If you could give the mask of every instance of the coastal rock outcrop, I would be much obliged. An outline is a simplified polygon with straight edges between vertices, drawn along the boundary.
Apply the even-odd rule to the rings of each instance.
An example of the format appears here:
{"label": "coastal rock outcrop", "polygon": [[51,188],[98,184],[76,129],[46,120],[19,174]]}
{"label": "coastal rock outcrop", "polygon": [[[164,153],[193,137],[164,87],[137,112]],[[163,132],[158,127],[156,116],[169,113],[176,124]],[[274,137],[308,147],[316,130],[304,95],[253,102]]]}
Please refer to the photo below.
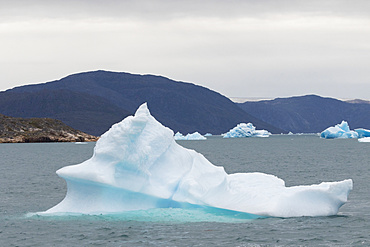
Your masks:
{"label": "coastal rock outcrop", "polygon": [[18,118],[10,117],[0,114],[0,143],[20,143],[43,142],[84,142],[97,141],[97,137],[90,135],[78,130],[76,130],[66,125],[62,122],[58,120],[47,118]]}

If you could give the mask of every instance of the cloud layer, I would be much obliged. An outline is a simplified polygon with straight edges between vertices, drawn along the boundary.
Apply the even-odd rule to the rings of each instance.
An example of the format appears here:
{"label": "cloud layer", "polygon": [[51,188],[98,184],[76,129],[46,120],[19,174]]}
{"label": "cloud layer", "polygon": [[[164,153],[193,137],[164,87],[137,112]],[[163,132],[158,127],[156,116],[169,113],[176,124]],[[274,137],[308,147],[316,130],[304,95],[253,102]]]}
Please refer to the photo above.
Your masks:
{"label": "cloud layer", "polygon": [[178,80],[193,82],[210,88],[231,97],[271,97],[299,95],[312,93],[341,98],[369,98],[370,84],[370,73],[368,69],[370,58],[370,19],[368,15],[370,8],[369,1],[185,1],[31,1],[12,1],[0,9],[0,35],[2,36],[0,50],[0,62],[3,71],[0,75],[0,90],[24,84],[48,81],[76,72],[99,69],[148,74],[158,74]]}

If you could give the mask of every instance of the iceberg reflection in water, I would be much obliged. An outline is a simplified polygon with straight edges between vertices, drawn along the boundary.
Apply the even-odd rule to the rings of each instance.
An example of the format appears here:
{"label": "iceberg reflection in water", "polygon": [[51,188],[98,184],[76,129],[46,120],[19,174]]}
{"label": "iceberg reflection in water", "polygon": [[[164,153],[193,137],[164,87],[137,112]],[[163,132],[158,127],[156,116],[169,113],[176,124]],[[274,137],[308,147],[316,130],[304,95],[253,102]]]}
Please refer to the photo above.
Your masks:
{"label": "iceberg reflection in water", "polygon": [[186,210],[202,210],[213,215],[224,214],[241,219],[246,218],[251,219],[263,216],[287,217],[308,216],[324,216],[337,214],[339,208],[347,201],[347,197],[352,187],[352,180],[346,180],[339,182],[322,183],[318,185],[286,187],[284,181],[272,175],[260,173],[240,173],[228,175],[222,167],[214,166],[202,155],[192,150],[184,148],[176,143],[173,136],[173,131],[163,126],[152,116],[144,103],[133,116],[128,117],[121,122],[115,125],[99,139],[95,147],[93,157],[78,165],[64,167],[57,171],[58,175],[66,180],[68,188],[67,194],[63,201],[45,212],[39,214],[49,215],[72,214],[110,214],[130,211],[151,210],[165,208],[182,208]]}

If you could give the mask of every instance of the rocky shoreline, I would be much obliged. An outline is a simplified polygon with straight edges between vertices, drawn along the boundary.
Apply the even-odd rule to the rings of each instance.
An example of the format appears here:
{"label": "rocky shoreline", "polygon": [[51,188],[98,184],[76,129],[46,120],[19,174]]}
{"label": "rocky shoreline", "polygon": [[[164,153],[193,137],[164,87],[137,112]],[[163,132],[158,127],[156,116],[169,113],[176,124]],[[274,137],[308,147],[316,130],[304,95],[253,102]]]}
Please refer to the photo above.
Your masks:
{"label": "rocky shoreline", "polygon": [[62,122],[58,120],[47,118],[18,118],[10,117],[0,114],[0,143],[24,143],[47,142],[93,142],[98,140],[98,137],[90,135],[78,130],[72,128],[68,126]]}

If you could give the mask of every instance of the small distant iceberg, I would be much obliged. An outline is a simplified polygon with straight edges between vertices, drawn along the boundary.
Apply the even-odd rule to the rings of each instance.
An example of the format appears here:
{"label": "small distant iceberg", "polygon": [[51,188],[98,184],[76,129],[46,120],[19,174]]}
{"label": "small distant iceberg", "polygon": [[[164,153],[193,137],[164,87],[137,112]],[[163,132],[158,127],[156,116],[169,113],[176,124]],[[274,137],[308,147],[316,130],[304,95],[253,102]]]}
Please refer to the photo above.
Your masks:
{"label": "small distant iceberg", "polygon": [[321,132],[320,137],[323,138],[327,139],[344,138],[358,138],[359,134],[355,131],[350,130],[348,123],[346,121],[342,121],[341,123],[334,126],[335,127],[330,127]]}
{"label": "small distant iceberg", "polygon": [[361,128],[356,129],[354,130],[358,133],[358,137],[361,138],[366,137],[370,137],[370,130],[365,129]]}
{"label": "small distant iceberg", "polygon": [[272,134],[271,133],[265,130],[256,130],[255,125],[254,127],[252,123],[240,123],[235,127],[227,132],[228,133],[223,134],[223,138],[232,138],[251,137],[268,137]]}
{"label": "small distant iceberg", "polygon": [[211,133],[207,133],[203,136],[208,137],[213,135]]}
{"label": "small distant iceberg", "polygon": [[357,140],[360,142],[370,142],[370,137],[364,137]]}
{"label": "small distant iceberg", "polygon": [[174,135],[174,139],[177,140],[205,140],[208,139],[200,134],[201,133],[195,132],[190,134],[190,133],[185,136],[179,132],[178,132]]}

